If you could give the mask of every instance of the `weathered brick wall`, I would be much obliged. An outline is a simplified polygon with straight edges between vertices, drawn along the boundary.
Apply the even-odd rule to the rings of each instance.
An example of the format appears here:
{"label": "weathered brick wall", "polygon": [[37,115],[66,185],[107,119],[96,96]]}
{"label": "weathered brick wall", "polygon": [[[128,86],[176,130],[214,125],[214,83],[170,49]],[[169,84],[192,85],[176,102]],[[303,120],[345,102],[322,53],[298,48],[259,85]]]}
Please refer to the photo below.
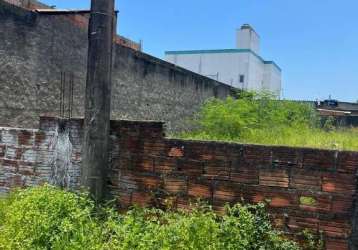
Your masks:
{"label": "weathered brick wall", "polygon": [[50,173],[49,163],[52,155],[51,152],[51,143],[54,136],[54,132],[45,132],[37,130],[8,128],[0,128],[0,194],[6,193],[13,187],[31,186],[40,184],[48,180]]}
{"label": "weathered brick wall", "polygon": [[[264,202],[268,204],[269,211],[275,225],[291,234],[296,234],[307,228],[323,235],[327,249],[341,250],[348,249],[356,249],[358,212],[356,207],[358,152],[348,152],[313,149],[234,144],[230,143],[207,142],[167,139],[164,134],[163,123],[159,122],[111,121],[110,171],[108,182],[108,190],[113,197],[119,198],[119,204],[124,208],[136,204],[144,206],[163,206],[168,201],[178,208],[188,208],[191,201],[201,198],[211,204],[216,211],[222,212],[226,203],[233,204],[238,202],[251,203]],[[6,128],[0,128],[0,194],[8,192],[10,188],[36,185],[46,182],[52,182],[54,169],[60,158],[56,142],[61,135],[68,135],[71,143],[71,165],[68,169],[68,187],[78,188],[79,184],[81,157],[82,119],[76,119],[69,121],[44,116],[40,122],[40,130],[29,130]]]}
{"label": "weathered brick wall", "polygon": [[[71,144],[71,151],[70,155],[71,163],[67,172],[68,178],[60,185],[76,189],[79,185],[81,155],[82,120],[75,120],[66,122],[66,130],[61,132],[61,120],[56,118],[42,118],[40,122],[41,126],[41,130],[33,129],[25,129],[5,127],[0,127],[0,196],[6,194],[13,188],[34,186],[46,183],[59,184],[54,177],[55,168],[62,159],[60,155],[61,151],[58,147],[59,137],[62,133],[68,134]],[[64,175],[59,177],[65,178]]]}
{"label": "weathered brick wall", "polygon": [[170,199],[178,208],[187,208],[191,200],[199,197],[207,201],[218,211],[222,211],[226,203],[233,204],[237,202],[253,203],[267,202],[270,213],[276,226],[291,233],[297,233],[306,228],[310,229],[314,232],[322,232],[325,240],[326,249],[348,249],[348,244],[354,244],[352,233],[357,183],[356,176],[358,165],[358,152],[343,152],[313,149],[232,144],[228,143],[190,141],[167,139],[163,137],[162,123],[120,122],[118,127],[114,128],[119,137],[119,158],[113,158],[113,172],[111,176],[113,189],[119,196],[122,205],[129,206],[133,204],[148,205],[160,205],[162,201]]}

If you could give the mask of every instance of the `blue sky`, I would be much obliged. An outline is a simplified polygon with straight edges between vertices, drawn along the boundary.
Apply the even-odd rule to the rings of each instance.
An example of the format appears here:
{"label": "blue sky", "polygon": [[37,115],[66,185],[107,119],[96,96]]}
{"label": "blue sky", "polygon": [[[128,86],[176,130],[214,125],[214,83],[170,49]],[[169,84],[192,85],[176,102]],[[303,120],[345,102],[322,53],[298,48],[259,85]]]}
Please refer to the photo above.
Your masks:
{"label": "blue sky", "polygon": [[[120,34],[137,41],[143,39],[145,52],[163,59],[165,50],[206,49],[235,48],[235,30],[244,23],[250,23],[261,36],[261,55],[267,60],[273,60],[283,69],[283,78],[284,98],[291,99],[324,99],[330,95],[334,98],[344,101],[358,101],[358,29],[357,0],[220,0],[118,0],[115,7],[120,11],[118,28]],[[43,2],[62,8],[89,8],[90,0],[44,0]]]}

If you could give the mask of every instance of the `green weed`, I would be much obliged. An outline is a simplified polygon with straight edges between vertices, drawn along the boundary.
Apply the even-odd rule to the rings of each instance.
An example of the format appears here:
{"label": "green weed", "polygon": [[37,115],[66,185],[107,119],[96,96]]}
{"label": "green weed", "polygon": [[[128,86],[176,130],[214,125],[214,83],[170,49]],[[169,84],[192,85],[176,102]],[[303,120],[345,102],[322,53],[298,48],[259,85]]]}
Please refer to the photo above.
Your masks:
{"label": "green weed", "polygon": [[134,208],[123,214],[118,213],[112,208],[108,207],[96,208],[92,200],[86,195],[68,192],[49,186],[42,186],[18,191],[12,194],[10,198],[4,200],[4,205],[0,207],[0,249],[23,250],[44,249],[86,249],[121,250],[137,249],[144,250],[162,250],[181,249],[204,250],[208,249],[215,250],[231,249],[240,250],[296,250],[300,249],[297,244],[284,238],[283,234],[273,229],[263,205],[245,206],[238,204],[232,207],[227,207],[227,213],[221,216],[216,214],[207,206],[193,206],[190,211],[180,210],[181,211]]}
{"label": "green weed", "polygon": [[305,147],[309,147],[340,150],[358,150],[358,129],[350,128],[338,128],[334,126],[333,118],[326,120],[323,125],[312,105],[298,102],[283,100],[274,100],[270,94],[243,93],[236,99],[229,97],[224,100],[216,99],[212,99],[206,102],[192,121],[193,125],[196,129],[174,136],[186,139],[226,141],[253,144],[279,145]]}

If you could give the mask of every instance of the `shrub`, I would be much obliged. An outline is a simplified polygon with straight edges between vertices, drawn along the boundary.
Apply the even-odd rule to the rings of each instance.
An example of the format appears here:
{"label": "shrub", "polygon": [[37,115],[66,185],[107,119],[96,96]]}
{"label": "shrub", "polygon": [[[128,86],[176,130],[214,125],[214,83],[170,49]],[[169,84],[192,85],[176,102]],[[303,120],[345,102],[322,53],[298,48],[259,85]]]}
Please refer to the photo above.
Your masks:
{"label": "shrub", "polygon": [[321,148],[338,149],[358,150],[358,135],[354,129],[341,129],[337,128],[333,125],[333,121],[329,119],[323,123],[323,128],[320,126],[322,122],[318,116],[313,106],[309,104],[292,101],[273,99],[271,95],[267,94],[246,93],[244,92],[236,99],[229,97],[223,100],[219,99],[212,99],[206,102],[193,120],[195,130],[184,133],[178,136],[188,139],[218,140],[225,141],[232,141],[244,143],[252,143],[278,145],[299,146],[317,147]]}
{"label": "shrub", "polygon": [[135,208],[124,215],[113,217],[107,221],[106,227],[109,231],[112,239],[105,244],[105,249],[154,249],[203,250],[210,249],[214,250],[218,249],[247,250],[263,249],[272,250],[296,250],[300,249],[296,243],[285,239],[281,233],[273,230],[266,213],[263,205],[251,206],[243,206],[238,204],[233,207],[228,207],[226,215],[220,216],[216,215],[209,207],[194,207],[189,211],[163,211],[155,209],[147,209]]}
{"label": "shrub", "polygon": [[299,249],[296,243],[285,239],[282,234],[272,229],[263,205],[251,206],[244,206],[239,204],[227,208],[227,213],[222,216],[216,215],[208,206],[197,206],[188,211],[164,211],[156,209],[148,209],[134,208],[123,214],[119,214],[112,208],[95,209],[94,203],[85,195],[71,193],[49,186],[31,188],[15,192],[3,202],[0,208],[1,219],[0,224],[0,249],[21,249],[25,250],[40,249],[91,249],[116,250],[139,249],[206,249],[217,250],[226,249],[247,249],[294,250]]}
{"label": "shrub", "polygon": [[94,210],[94,203],[84,195],[77,195],[73,193],[60,190],[50,186],[30,188],[26,190],[17,191],[8,198],[2,202],[1,210],[2,220],[0,223],[0,249],[77,249],[96,249],[97,241],[101,231],[96,221],[91,217]]}
{"label": "shrub", "polygon": [[230,138],[247,137],[257,130],[273,129],[278,130],[289,127],[296,128],[302,128],[315,127],[319,121],[313,108],[309,105],[291,101],[280,101],[273,99],[271,95],[264,93],[260,94],[243,92],[238,99],[229,97],[224,100],[218,99],[212,99],[206,102],[201,109],[198,118],[195,122],[200,128],[200,131],[223,137]]}

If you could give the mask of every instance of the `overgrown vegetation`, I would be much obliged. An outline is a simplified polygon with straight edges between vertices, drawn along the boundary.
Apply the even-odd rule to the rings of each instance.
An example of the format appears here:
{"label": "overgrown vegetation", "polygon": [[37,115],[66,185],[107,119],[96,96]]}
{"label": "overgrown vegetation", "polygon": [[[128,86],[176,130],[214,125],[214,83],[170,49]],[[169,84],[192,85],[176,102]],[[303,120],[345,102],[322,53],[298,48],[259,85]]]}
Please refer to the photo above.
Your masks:
{"label": "overgrown vegetation", "polygon": [[0,208],[0,249],[32,249],[106,249],[110,250],[123,249],[205,249],[266,250],[293,250],[300,249],[297,244],[284,238],[282,234],[272,229],[263,205],[251,206],[236,205],[227,209],[227,213],[222,216],[218,216],[208,207],[203,206],[195,207],[190,211],[179,211],[135,208],[121,215],[110,208],[97,209],[92,200],[85,195],[71,193],[49,186],[45,186],[18,191],[2,202]]}
{"label": "overgrown vegetation", "polygon": [[195,129],[194,131],[183,133],[179,137],[187,139],[216,140],[258,144],[281,145],[311,147],[344,150],[358,150],[358,129],[339,128],[335,126],[333,117],[322,122],[314,109],[315,108],[308,104],[284,100],[275,100],[270,94],[262,93],[264,94],[249,93],[245,92],[240,94],[238,100],[230,97],[224,100],[216,99],[211,99],[205,103],[193,121]]}

